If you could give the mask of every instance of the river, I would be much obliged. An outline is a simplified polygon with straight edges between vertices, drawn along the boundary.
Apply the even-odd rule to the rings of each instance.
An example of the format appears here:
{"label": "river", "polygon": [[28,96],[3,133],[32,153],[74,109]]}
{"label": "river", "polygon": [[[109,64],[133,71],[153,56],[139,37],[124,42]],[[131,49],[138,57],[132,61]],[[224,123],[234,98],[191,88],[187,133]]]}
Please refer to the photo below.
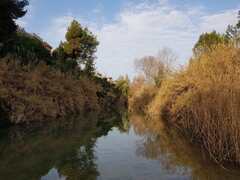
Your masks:
{"label": "river", "polygon": [[0,179],[7,180],[29,180],[33,179],[50,180],[141,180],[186,180],[190,179],[203,180],[223,180],[240,179],[240,171],[226,168],[220,167],[209,160],[205,153],[193,146],[180,135],[171,130],[167,130],[160,121],[155,122],[145,119],[140,116],[131,116],[130,118],[125,114],[124,116],[96,117],[75,118],[67,121],[50,123],[43,128],[38,125],[33,127],[14,127],[1,132],[0,145]]}

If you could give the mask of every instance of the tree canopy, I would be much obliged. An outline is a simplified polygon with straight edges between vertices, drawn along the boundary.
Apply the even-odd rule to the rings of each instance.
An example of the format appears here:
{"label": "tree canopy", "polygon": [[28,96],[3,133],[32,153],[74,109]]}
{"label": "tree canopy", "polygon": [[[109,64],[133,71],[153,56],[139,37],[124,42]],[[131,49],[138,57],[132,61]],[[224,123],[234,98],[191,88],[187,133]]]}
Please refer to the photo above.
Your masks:
{"label": "tree canopy", "polygon": [[95,70],[94,64],[95,54],[97,47],[99,43],[94,35],[87,28],[83,28],[76,20],[73,20],[69,27],[65,37],[66,37],[66,42],[63,43],[63,48],[67,58],[73,59],[77,61],[78,63],[86,72],[91,73]]}
{"label": "tree canopy", "polygon": [[129,87],[130,81],[127,75],[125,76],[120,76],[115,82],[116,86],[120,91],[121,89],[121,93],[125,96],[127,97],[129,93]]}
{"label": "tree canopy", "polygon": [[11,35],[17,30],[17,26],[15,22],[15,20],[22,17],[26,14],[26,10],[24,9],[28,4],[28,0],[1,0],[0,3],[0,7],[1,11],[0,16],[0,43],[4,42],[5,41],[10,38]]}
{"label": "tree canopy", "polygon": [[156,85],[156,86],[160,86],[162,81],[166,76],[170,74],[172,69],[173,69],[173,64],[176,60],[176,56],[171,49],[165,48],[161,49],[157,55],[158,56],[146,56],[142,58],[138,59],[135,60],[135,67],[139,72],[143,74],[145,78],[147,83],[152,83]]}
{"label": "tree canopy", "polygon": [[228,41],[226,37],[226,36],[223,35],[216,32],[217,31],[213,31],[209,33],[203,33],[199,38],[193,49],[194,55],[197,56],[198,56],[205,52],[210,51],[214,48],[217,46],[215,45],[226,43]]}

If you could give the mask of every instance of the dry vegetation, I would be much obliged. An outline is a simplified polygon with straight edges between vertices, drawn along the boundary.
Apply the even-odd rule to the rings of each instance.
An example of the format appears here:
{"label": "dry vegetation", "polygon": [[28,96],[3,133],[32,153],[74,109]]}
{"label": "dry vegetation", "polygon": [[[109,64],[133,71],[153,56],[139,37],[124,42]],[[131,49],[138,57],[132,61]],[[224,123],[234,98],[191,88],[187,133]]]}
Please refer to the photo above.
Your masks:
{"label": "dry vegetation", "polygon": [[6,63],[2,61],[0,64],[0,104],[1,124],[16,124],[35,121],[45,121],[51,119],[56,119],[66,117],[67,115],[80,114],[93,111],[96,113],[101,111],[104,107],[105,110],[110,107],[115,108],[121,97],[121,95],[114,87],[114,85],[102,79],[94,77],[82,76],[78,79],[68,74],[53,69],[46,65],[39,65],[33,68],[29,66],[20,66],[15,63]]}
{"label": "dry vegetation", "polygon": [[[200,145],[206,150],[213,160],[220,164],[229,163],[240,163],[240,123],[239,119],[240,115],[240,50],[229,45],[217,45],[212,52],[205,53],[198,57],[192,59],[187,67],[164,80],[161,86],[151,102],[148,101],[146,105],[142,107],[149,117],[157,119],[162,119],[170,125],[175,127],[189,137],[191,141]],[[144,92],[143,94],[141,90],[135,94],[142,94],[134,101],[138,104],[137,108],[146,102],[145,93],[150,93],[147,97],[151,96],[154,91],[150,90]],[[130,102],[130,106],[135,104]]]}
{"label": "dry vegetation", "polygon": [[164,48],[159,51],[157,55],[153,56],[146,56],[142,58],[138,59],[135,60],[135,66],[136,70],[141,74],[135,78],[131,84],[130,88],[129,97],[129,108],[131,112],[136,113],[146,114],[148,105],[152,102],[156,95],[164,79],[169,78],[173,72],[174,67],[173,66],[173,65],[176,60],[176,56],[171,49],[165,48]]}
{"label": "dry vegetation", "polygon": [[143,115],[146,114],[146,109],[148,105],[152,102],[156,94],[157,90],[158,89],[153,86],[149,85],[143,85],[145,86],[141,86],[129,99],[129,108],[131,112],[143,114]]}

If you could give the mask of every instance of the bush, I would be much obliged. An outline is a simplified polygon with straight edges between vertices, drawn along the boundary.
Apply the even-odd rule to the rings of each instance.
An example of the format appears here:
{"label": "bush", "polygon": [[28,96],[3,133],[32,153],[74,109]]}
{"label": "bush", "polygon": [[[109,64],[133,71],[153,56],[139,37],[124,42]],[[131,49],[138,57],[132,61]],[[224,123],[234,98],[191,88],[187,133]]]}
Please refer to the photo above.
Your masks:
{"label": "bush", "polygon": [[[65,117],[69,115],[80,114],[93,111],[97,113],[104,109],[104,111],[108,108],[115,109],[119,99],[119,95],[115,93],[113,84],[108,83],[109,88],[107,89],[99,82],[98,82],[91,77],[83,76],[77,79],[69,74],[63,73],[43,64],[38,65],[34,68],[27,66],[21,66],[14,62],[7,63],[3,60],[1,60],[0,65],[0,111],[1,117],[0,124],[7,122],[13,124],[23,123],[35,121],[43,121],[51,119],[56,119]],[[105,96],[101,97],[98,95],[104,92]]]}
{"label": "bush", "polygon": [[37,35],[28,33],[21,29],[19,29],[16,34],[9,42],[4,44],[4,45],[0,50],[0,57],[10,56],[20,63],[20,64],[25,65],[31,64],[35,65],[41,63],[45,63],[50,64],[54,62],[52,62],[51,51],[51,46],[49,45],[45,42],[39,37]]}
{"label": "bush", "polygon": [[155,86],[143,84],[143,85],[136,89],[136,88],[132,86],[130,90],[135,92],[131,92],[132,96],[130,96],[129,101],[129,107],[130,111],[131,111],[135,113],[145,114],[147,106],[151,103],[155,96],[157,91],[156,92],[157,88]]}

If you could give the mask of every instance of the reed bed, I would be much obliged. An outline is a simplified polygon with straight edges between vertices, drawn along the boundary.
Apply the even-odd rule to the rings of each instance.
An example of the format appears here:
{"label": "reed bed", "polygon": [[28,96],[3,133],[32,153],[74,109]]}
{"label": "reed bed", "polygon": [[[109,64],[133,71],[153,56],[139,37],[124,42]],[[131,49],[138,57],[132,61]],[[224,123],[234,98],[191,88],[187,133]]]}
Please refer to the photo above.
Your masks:
{"label": "reed bed", "polygon": [[191,139],[191,141],[202,146],[208,153],[214,161],[220,164],[231,163],[240,164],[240,50],[231,46],[219,45],[214,48],[214,50],[192,59],[187,67],[174,75],[174,76],[165,80],[154,99],[147,108],[147,112],[149,116],[165,120],[170,126],[174,126]]}

